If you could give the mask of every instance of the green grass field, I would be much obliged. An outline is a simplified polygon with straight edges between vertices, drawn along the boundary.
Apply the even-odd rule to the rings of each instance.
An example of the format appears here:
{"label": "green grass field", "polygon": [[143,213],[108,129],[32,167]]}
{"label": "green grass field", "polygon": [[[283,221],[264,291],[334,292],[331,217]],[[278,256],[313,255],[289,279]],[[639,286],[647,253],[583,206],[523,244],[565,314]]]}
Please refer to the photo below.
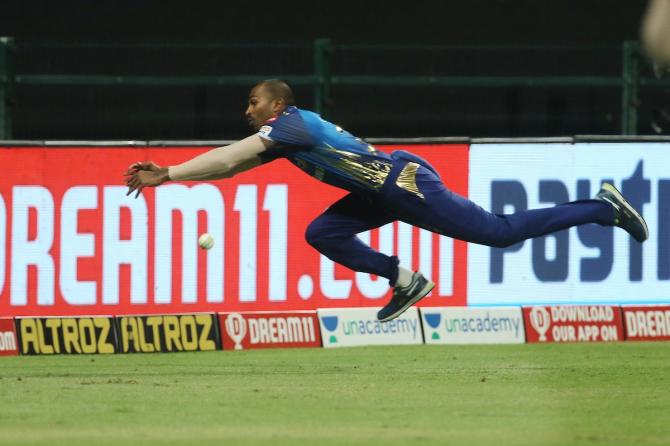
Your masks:
{"label": "green grass field", "polygon": [[621,343],[494,346],[430,346],[322,349],[270,350],[237,352],[0,358],[0,445],[48,444],[55,445],[231,445],[235,444],[310,445],[540,445],[669,445],[670,435],[670,343]]}

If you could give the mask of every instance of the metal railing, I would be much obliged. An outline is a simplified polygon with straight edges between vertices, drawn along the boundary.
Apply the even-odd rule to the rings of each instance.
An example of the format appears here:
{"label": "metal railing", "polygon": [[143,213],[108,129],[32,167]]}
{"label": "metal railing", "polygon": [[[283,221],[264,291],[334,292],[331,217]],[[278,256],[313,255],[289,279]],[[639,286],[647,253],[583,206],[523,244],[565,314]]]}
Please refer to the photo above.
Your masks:
{"label": "metal railing", "polygon": [[[622,72],[620,76],[431,76],[407,75],[335,75],[332,69],[332,56],[335,49],[343,51],[366,47],[374,51],[376,45],[334,45],[329,39],[318,39],[313,42],[313,73],[308,75],[295,75],[281,76],[288,82],[297,86],[312,86],[314,94],[313,109],[327,118],[332,105],[331,86],[459,87],[466,88],[499,87],[608,87],[621,89],[621,135],[636,135],[638,127],[639,86],[670,87],[670,80],[641,77],[639,51],[637,42],[623,42],[622,47]],[[66,86],[94,85],[111,86],[247,86],[274,75],[227,75],[219,76],[167,75],[163,76],[127,75],[112,76],[108,75],[92,75],[14,74],[15,43],[13,38],[1,37],[0,42],[0,139],[12,139],[12,113],[15,106],[14,89],[15,85]]]}

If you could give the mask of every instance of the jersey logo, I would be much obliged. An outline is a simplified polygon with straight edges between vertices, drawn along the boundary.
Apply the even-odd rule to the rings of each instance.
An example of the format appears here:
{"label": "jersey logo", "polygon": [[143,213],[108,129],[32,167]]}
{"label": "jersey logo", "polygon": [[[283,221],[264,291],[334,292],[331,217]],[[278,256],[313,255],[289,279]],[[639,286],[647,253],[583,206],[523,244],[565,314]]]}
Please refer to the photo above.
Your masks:
{"label": "jersey logo", "polygon": [[268,137],[273,128],[271,126],[265,125],[261,127],[258,133],[259,135]]}

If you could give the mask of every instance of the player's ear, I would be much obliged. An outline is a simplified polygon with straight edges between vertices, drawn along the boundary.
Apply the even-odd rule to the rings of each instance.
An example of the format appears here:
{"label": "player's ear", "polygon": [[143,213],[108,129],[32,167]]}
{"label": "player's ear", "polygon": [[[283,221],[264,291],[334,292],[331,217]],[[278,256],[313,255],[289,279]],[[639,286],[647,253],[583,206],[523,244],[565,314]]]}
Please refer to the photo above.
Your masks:
{"label": "player's ear", "polygon": [[273,112],[277,114],[283,111],[286,107],[286,102],[284,98],[278,97],[273,100],[272,109],[273,107]]}

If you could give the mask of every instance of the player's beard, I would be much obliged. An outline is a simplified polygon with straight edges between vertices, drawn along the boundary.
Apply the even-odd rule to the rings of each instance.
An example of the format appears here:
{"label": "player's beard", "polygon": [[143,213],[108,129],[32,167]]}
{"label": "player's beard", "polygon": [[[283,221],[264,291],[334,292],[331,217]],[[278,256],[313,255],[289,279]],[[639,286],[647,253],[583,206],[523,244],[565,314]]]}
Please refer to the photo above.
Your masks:
{"label": "player's beard", "polygon": [[252,118],[248,118],[247,120],[249,127],[254,131],[259,131],[261,126],[256,119]]}

